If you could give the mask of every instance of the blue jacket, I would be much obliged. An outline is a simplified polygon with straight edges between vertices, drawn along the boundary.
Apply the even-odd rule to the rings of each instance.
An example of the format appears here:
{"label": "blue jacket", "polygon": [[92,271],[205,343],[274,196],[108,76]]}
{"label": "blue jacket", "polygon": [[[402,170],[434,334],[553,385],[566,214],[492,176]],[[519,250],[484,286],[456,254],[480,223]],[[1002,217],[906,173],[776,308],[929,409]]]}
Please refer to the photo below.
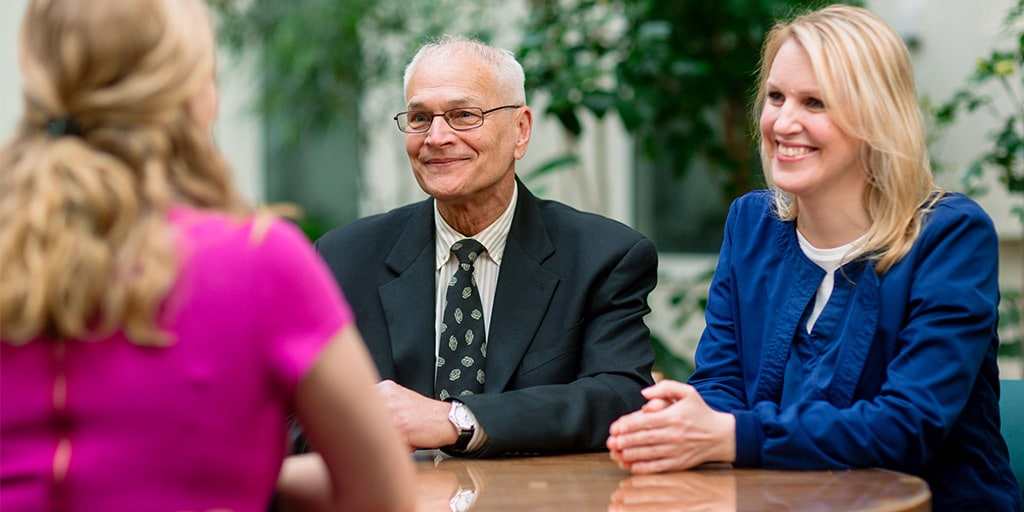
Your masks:
{"label": "blue jacket", "polygon": [[789,350],[824,274],[799,248],[794,223],[778,220],[769,191],[756,191],[736,200],[730,208],[718,265],[710,288],[705,329],[696,352],[696,370],[690,380],[712,408],[736,415],[737,466],[800,469],[881,467],[919,475],[930,484],[935,510],[1019,511],[1022,494],[1009,466],[1008,449],[1000,434],[997,352],[998,240],[990,219],[977,204],[960,194],[946,194],[927,216],[921,234],[908,254],[881,277],[866,259],[853,260],[838,271],[835,284],[851,287],[845,310],[838,313],[833,343],[839,348],[829,377],[809,383],[827,387],[805,391],[805,398],[785,408],[779,407]]}

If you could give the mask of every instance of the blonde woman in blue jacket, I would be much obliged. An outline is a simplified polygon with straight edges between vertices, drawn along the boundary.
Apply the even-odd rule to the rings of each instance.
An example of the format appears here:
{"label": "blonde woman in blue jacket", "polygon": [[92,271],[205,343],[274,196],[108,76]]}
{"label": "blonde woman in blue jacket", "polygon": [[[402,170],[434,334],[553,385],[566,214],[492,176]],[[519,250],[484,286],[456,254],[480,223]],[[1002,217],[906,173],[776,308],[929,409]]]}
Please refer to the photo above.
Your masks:
{"label": "blonde woman in blue jacket", "polygon": [[687,384],[666,380],[644,391],[648,404],[612,424],[607,445],[618,464],[638,474],[687,469],[708,461],[728,461],[739,467],[807,469],[883,467],[919,475],[930,484],[935,510],[1019,511],[1022,493],[1010,470],[1007,447],[999,432],[997,347],[998,241],[991,220],[977,204],[961,194],[944,192],[933,182],[908,50],[897,34],[876,16],[861,8],[833,5],[778,25],[769,33],[763,49],[755,113],[760,122],[760,151],[770,190],[750,193],[732,204],[707,306],[706,327],[696,351],[696,370]]}

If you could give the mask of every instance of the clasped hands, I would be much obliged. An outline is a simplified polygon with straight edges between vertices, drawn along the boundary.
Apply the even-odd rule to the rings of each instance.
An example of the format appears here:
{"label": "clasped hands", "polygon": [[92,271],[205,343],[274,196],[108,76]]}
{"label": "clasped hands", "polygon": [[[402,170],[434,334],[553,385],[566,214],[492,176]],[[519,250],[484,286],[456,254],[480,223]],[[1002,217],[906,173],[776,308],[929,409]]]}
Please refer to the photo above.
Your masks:
{"label": "clasped hands", "polygon": [[735,418],[732,414],[715,411],[708,406],[694,387],[677,381],[665,380],[641,391],[648,401],[640,410],[626,415],[612,423],[606,445],[613,459],[622,468],[637,474],[646,474],[686,470],[707,462],[733,462],[735,458]]}

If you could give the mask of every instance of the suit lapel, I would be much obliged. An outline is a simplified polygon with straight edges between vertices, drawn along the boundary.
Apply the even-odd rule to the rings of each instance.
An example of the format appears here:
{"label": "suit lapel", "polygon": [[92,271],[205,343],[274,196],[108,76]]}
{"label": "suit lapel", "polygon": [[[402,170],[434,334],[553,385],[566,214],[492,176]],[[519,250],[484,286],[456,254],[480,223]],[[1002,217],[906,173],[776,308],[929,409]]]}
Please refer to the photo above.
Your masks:
{"label": "suit lapel", "polygon": [[519,198],[502,261],[494,299],[490,329],[488,329],[487,379],[485,392],[499,392],[503,390],[519,365],[547,311],[560,277],[540,265],[555,251],[541,216],[537,199],[517,180]]}
{"label": "suit lapel", "polygon": [[385,263],[398,276],[379,287],[379,294],[385,316],[395,364],[396,380],[426,396],[433,396],[435,357],[435,268],[433,206],[432,200],[426,200],[403,229]]}

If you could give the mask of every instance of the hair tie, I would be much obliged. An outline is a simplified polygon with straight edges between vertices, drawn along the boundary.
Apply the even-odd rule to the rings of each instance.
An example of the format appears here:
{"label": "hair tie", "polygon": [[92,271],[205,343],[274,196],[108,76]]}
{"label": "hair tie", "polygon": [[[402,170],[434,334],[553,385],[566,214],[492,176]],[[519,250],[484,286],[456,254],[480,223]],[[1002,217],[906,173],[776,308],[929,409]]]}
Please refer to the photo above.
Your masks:
{"label": "hair tie", "polygon": [[82,134],[80,127],[71,116],[64,116],[52,119],[47,123],[46,128],[47,132],[53,136],[62,136],[66,135],[79,136]]}

